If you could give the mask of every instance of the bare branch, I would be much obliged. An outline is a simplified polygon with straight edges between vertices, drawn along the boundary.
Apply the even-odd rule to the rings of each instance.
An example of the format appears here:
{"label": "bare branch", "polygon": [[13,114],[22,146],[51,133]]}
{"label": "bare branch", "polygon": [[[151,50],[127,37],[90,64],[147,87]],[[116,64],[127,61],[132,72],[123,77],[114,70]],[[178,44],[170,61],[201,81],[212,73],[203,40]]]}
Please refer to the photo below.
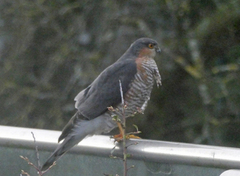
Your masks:
{"label": "bare branch", "polygon": [[38,146],[37,146],[35,137],[33,132],[31,132],[32,136],[34,140],[35,148],[36,156],[37,160],[38,168],[41,168],[40,159],[39,155]]}
{"label": "bare branch", "polygon": [[126,124],[125,109],[126,109],[123,96],[123,93],[121,80],[119,80],[120,92],[121,96],[122,108],[122,118],[123,134],[123,163],[124,167],[123,170],[123,175],[126,176],[127,176],[127,170],[128,172],[127,163],[127,154],[126,139],[126,134],[125,130],[126,128]]}
{"label": "bare branch", "polygon": [[[36,143],[36,140],[33,132],[31,132],[32,136],[34,140],[35,147],[35,151],[37,159],[37,166],[35,165],[31,162],[30,161],[28,158],[20,155],[20,159],[21,158],[27,162],[28,164],[29,165],[35,168],[35,169],[38,173],[39,176],[42,176],[47,172],[54,166],[56,165],[56,162],[53,163],[47,170],[43,171],[41,171],[41,167],[39,154],[38,147]],[[28,173],[22,170],[20,175],[24,175],[22,174],[29,176],[31,176]]]}
{"label": "bare branch", "polygon": [[30,176],[28,173],[23,170],[21,170],[21,175],[20,173],[21,176],[24,175]]}

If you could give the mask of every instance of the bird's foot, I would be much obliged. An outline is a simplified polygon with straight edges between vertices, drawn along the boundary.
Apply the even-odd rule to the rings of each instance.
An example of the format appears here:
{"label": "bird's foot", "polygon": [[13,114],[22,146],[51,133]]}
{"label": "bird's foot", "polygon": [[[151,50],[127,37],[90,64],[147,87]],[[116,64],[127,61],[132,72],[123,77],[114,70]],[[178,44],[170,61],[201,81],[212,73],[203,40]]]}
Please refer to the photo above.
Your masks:
{"label": "bird's foot", "polygon": [[142,139],[140,137],[132,134],[128,134],[127,136],[126,134],[126,139]]}
{"label": "bird's foot", "polygon": [[[117,134],[119,135],[115,135],[112,137],[116,140],[115,141],[119,142],[123,140],[123,135],[121,134]],[[127,134],[126,137],[126,139],[142,139],[140,137],[132,134]]]}

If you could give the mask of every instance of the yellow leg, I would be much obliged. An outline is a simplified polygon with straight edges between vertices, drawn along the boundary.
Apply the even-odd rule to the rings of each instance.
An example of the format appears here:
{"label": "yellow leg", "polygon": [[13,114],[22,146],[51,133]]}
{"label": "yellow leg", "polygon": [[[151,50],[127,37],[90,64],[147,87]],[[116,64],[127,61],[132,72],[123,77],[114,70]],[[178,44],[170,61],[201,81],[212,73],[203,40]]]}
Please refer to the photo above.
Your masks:
{"label": "yellow leg", "polygon": [[[121,123],[119,122],[117,122],[117,127],[118,125],[119,131],[121,133],[118,134],[113,136],[114,139],[119,142],[120,141],[123,139],[123,128]],[[126,134],[126,139],[134,138],[137,139],[142,139],[140,137],[130,134]]]}
{"label": "yellow leg", "polygon": [[121,123],[117,121],[117,125],[119,129],[119,134],[113,136],[114,139],[119,142],[120,141],[123,139],[123,131],[122,124]]}

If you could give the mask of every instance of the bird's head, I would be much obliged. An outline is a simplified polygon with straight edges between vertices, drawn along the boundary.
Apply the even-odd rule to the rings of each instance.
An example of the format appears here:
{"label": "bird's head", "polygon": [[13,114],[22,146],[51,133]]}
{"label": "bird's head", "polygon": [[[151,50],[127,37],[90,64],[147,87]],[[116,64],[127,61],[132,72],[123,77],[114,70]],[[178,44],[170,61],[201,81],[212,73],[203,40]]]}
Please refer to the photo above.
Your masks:
{"label": "bird's head", "polygon": [[132,43],[129,49],[129,52],[135,56],[139,57],[151,57],[151,58],[155,57],[156,53],[160,53],[161,51],[161,50],[158,43],[154,40],[149,38],[141,38]]}

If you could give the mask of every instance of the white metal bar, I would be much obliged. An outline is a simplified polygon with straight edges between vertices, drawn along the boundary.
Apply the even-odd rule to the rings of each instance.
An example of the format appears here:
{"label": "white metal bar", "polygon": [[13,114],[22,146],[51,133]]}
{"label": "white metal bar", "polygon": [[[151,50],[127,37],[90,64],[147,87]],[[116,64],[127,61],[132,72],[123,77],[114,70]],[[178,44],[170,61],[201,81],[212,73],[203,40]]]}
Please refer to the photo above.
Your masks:
{"label": "white metal bar", "polygon": [[[141,160],[158,162],[165,163],[171,163],[191,165],[200,166],[204,166],[220,168],[233,169],[240,169],[240,148],[223,147],[202,145],[181,143],[160,141],[152,140],[128,140],[127,145],[130,145],[128,149],[128,153],[132,154],[132,159],[137,159]],[[61,132],[57,131],[35,129],[18,127],[0,126],[0,146],[18,147],[25,148],[34,148],[33,138],[31,132],[33,132],[37,141],[38,146],[40,150],[45,150],[52,151],[56,148],[57,144],[57,140]],[[121,145],[117,144],[114,150],[112,150],[115,145],[113,140],[108,136],[98,135],[94,135],[96,136],[89,137],[80,142],[80,143],[69,152],[72,152],[82,154],[89,154],[109,157],[112,151],[115,156],[121,155]],[[135,143],[139,143],[136,145],[131,145]]]}

